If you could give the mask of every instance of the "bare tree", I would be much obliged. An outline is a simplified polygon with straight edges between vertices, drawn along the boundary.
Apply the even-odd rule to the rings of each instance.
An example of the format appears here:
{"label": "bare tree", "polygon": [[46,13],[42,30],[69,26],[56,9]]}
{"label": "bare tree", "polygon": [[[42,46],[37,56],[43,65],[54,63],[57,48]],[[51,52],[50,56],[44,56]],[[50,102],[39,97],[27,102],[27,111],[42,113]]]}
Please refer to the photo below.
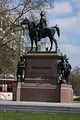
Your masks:
{"label": "bare tree", "polygon": [[74,94],[80,96],[80,69],[77,65],[75,68],[74,67],[71,73],[70,78],[69,77],[70,81],[69,79],[70,85],[71,83],[74,91]]}
{"label": "bare tree", "polygon": [[13,21],[10,26],[5,26],[4,32],[5,30],[5,32],[0,40],[1,43],[0,46],[3,46],[3,42],[6,36],[11,33],[13,29],[19,26],[18,21],[19,23],[20,18],[26,14],[27,13],[33,10],[33,11],[36,10],[40,10],[44,7],[50,6],[51,8],[52,6],[52,4],[51,3],[55,0],[18,0],[18,2],[15,0],[1,0],[0,3],[0,14],[5,15],[3,14],[8,14],[12,19],[13,17]]}

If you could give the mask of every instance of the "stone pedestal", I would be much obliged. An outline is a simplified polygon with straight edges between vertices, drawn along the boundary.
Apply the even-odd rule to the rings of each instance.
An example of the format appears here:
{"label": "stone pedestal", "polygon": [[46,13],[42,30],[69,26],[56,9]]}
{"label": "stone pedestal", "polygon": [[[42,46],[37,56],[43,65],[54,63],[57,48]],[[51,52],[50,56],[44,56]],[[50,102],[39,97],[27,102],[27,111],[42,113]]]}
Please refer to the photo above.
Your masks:
{"label": "stone pedestal", "polygon": [[61,55],[56,54],[58,53],[50,52],[33,52],[31,53],[27,53],[25,57],[26,63],[25,61],[26,65],[25,74],[25,78],[39,78],[44,79],[42,78],[46,79],[50,79],[53,78],[54,80],[54,78],[58,79],[58,73],[57,62],[60,60],[61,56]]}
{"label": "stone pedestal", "polygon": [[62,84],[61,83],[60,94],[60,102],[66,103],[67,102],[68,103],[73,102],[73,92],[72,85]]}
{"label": "stone pedestal", "polygon": [[26,62],[25,77],[24,84],[18,84],[17,89],[17,96],[16,100],[19,101],[32,101],[49,102],[72,102],[71,96],[72,98],[72,91],[71,93],[72,88],[70,87],[68,86],[70,85],[65,85],[66,87],[64,91],[64,85],[58,84],[57,83],[59,76],[59,71],[57,65],[60,59],[61,59],[61,55],[56,54],[58,53],[50,52],[34,52],[32,53],[27,53],[25,57]]}
{"label": "stone pedestal", "polygon": [[[52,84],[49,82],[48,81],[46,82],[39,80],[40,81],[36,81],[36,83],[32,82],[32,81],[28,83],[26,83],[23,85],[17,87],[17,95],[18,93],[17,97],[17,101],[33,101],[48,102],[59,102],[60,100],[59,101],[60,96],[59,98],[60,95],[59,90],[60,92],[59,88],[60,89],[58,85],[56,84]],[[41,82],[43,83],[40,83]]]}
{"label": "stone pedestal", "polygon": [[17,101],[21,101],[21,83],[18,83],[17,88],[17,92],[16,95],[17,93],[16,99]]}

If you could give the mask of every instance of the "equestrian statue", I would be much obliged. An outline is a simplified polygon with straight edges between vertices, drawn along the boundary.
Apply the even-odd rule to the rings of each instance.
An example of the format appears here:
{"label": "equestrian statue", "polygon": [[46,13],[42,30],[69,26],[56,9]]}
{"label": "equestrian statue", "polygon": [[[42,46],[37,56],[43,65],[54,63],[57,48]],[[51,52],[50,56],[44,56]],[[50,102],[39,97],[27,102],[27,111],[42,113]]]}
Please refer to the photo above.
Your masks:
{"label": "equestrian statue", "polygon": [[53,46],[53,40],[55,44],[55,50],[57,53],[58,44],[57,46],[57,41],[54,36],[56,31],[58,35],[59,38],[60,36],[60,30],[58,26],[56,25],[52,27],[47,27],[47,21],[46,23],[45,13],[42,11],[41,10],[40,17],[41,15],[40,21],[37,25],[33,22],[31,22],[26,18],[19,24],[24,25],[28,25],[30,40],[31,38],[31,47],[30,51],[34,50],[33,49],[33,41],[34,41],[36,46],[36,50],[37,52],[38,48],[37,42],[41,40],[41,38],[43,38],[48,37],[50,41],[50,45],[51,43],[49,51],[51,51]]}

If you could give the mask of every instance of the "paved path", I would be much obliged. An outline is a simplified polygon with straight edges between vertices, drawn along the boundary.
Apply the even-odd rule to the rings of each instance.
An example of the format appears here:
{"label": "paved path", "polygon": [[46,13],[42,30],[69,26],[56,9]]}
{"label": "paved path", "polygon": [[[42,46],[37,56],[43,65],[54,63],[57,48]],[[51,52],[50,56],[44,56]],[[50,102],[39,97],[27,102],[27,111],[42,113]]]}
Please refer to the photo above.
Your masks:
{"label": "paved path", "polygon": [[0,101],[0,111],[4,111],[5,112],[9,111],[16,112],[14,111],[21,112],[40,112],[44,113],[42,112],[47,113],[63,113],[70,114],[68,113],[73,114],[80,114],[80,103],[51,103],[47,102],[49,103],[45,102],[23,102],[9,101]]}

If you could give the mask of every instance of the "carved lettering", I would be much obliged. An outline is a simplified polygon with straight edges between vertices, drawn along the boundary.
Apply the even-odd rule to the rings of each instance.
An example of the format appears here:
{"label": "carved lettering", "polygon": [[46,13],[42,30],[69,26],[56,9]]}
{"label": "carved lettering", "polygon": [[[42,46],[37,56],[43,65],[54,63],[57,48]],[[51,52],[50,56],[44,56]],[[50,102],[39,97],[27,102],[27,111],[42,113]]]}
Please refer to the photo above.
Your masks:
{"label": "carved lettering", "polygon": [[32,69],[37,70],[51,70],[53,68],[49,66],[32,66]]}

